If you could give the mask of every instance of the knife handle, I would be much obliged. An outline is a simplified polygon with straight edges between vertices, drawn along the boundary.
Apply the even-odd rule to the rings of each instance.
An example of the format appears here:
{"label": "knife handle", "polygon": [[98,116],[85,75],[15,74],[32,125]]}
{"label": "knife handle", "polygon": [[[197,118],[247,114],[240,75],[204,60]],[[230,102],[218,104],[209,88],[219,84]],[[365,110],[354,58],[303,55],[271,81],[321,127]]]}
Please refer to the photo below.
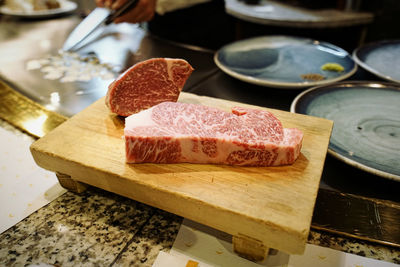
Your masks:
{"label": "knife handle", "polygon": [[115,18],[116,18],[124,14],[128,11],[136,6],[139,1],[140,0],[128,0],[122,7],[117,10],[113,11],[106,19],[104,23],[107,25],[113,22]]}

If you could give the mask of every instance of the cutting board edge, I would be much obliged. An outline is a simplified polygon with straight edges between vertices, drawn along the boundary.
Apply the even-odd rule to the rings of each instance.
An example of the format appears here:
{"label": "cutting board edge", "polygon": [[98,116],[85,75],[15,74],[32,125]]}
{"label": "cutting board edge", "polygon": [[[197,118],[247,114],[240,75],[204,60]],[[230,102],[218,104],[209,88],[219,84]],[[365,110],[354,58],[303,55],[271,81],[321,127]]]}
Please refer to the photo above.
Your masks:
{"label": "cutting board edge", "polygon": [[[65,157],[67,157],[70,152],[66,151],[67,155],[56,162],[49,164],[49,160],[54,160],[55,153],[52,153],[50,148],[45,143],[41,151],[49,154],[46,157],[37,161],[38,155],[34,156],[36,162],[43,168],[69,175],[77,181],[89,184],[107,191],[109,191],[147,204],[193,220],[233,235],[243,235],[260,240],[268,246],[291,254],[301,254],[304,252],[305,246],[311,226],[312,212],[311,210],[311,214],[303,214],[302,219],[307,218],[304,221],[300,230],[290,232],[284,225],[273,228],[267,234],[265,229],[257,230],[260,231],[265,231],[260,234],[254,234],[254,229],[259,228],[259,222],[251,221],[253,222],[252,227],[248,226],[249,229],[242,230],[243,214],[239,214],[242,216],[240,223],[230,219],[231,224],[227,226],[217,221],[212,223],[208,222],[205,218],[198,214],[187,216],[182,212],[176,209],[174,205],[170,207],[161,201],[154,204],[153,199],[147,199],[144,194],[141,199],[131,196],[132,193],[122,192],[106,186],[101,186],[99,183],[103,180],[104,184],[110,183],[106,179],[99,179],[96,181],[92,180],[101,175],[111,175],[125,179],[129,179],[111,172],[100,172],[97,166],[92,167],[88,166],[80,172],[83,177],[75,175],[69,171],[72,165],[65,165]],[[285,119],[297,117],[298,118],[307,117],[304,125],[299,125],[312,132],[313,136],[318,135],[323,142],[328,147],[330,137],[333,124],[332,121],[320,118],[293,113],[289,114],[290,112],[280,110],[276,110],[278,119],[281,116]],[[183,93],[183,97],[192,97],[194,102],[209,101],[208,106],[220,106],[226,109],[229,108],[228,105],[237,105],[260,108],[261,109],[272,110],[272,109],[241,103],[208,97],[202,96],[198,96],[188,93]],[[83,119],[87,122],[86,114],[90,111],[98,112],[106,114],[107,110],[104,104],[104,99],[101,98],[87,108],[70,119],[79,121]],[[213,209],[212,204],[204,202],[207,206],[205,207],[212,212],[216,213],[210,218],[215,221],[220,215],[220,210]],[[155,197],[160,191],[160,189],[153,188],[152,194],[147,194],[148,197]],[[175,195],[177,199],[183,200],[182,193],[179,199],[178,192],[168,192],[167,196]],[[35,144],[46,139],[46,136],[34,143],[31,150],[33,155],[35,152]],[[315,203],[318,190],[318,186],[316,184],[315,197],[312,202],[312,207],[315,207]],[[192,200],[190,205],[193,211],[199,208]],[[323,168],[323,163],[322,161],[321,170],[318,174],[318,183],[319,185]],[[325,158],[327,150],[323,151],[319,151],[319,155]],[[99,171],[93,175],[87,175],[88,171]],[[141,185],[141,187],[149,189],[148,185]],[[79,163],[71,161],[72,164],[79,165]],[[178,205],[177,206],[185,204],[177,201]],[[79,124],[69,124],[76,127]],[[270,238],[269,234],[271,234],[275,238]],[[54,135],[50,139],[54,141]],[[201,202],[197,202],[197,204],[204,204]],[[200,207],[204,212],[205,208]],[[321,130],[324,134],[320,135]],[[41,147],[37,147],[40,151]],[[193,200],[197,200],[199,199],[193,198]],[[283,238],[285,242],[281,242]],[[57,142],[52,144],[59,144]],[[136,186],[140,186],[138,183]],[[49,134],[51,137],[52,133]],[[283,231],[278,230],[283,229]]]}
{"label": "cutting board edge", "polygon": [[[309,228],[297,231],[292,229],[286,229],[274,223],[265,221],[230,210],[221,208],[188,196],[183,197],[177,193],[171,192],[150,186],[144,183],[129,183],[131,180],[119,175],[99,169],[94,169],[77,162],[70,161],[62,158],[48,151],[42,151],[35,145],[40,139],[32,144],[30,148],[33,157],[37,165],[47,170],[68,175],[74,180],[80,182],[99,188],[172,213],[192,220],[235,236],[240,235],[244,235],[260,241],[268,247],[273,248],[291,254],[302,254],[304,251],[309,232],[311,225],[311,218]],[[148,198],[147,190],[151,190],[158,194],[162,192],[163,196],[162,200],[155,201]],[[206,213],[208,218],[210,213],[216,215],[210,217],[219,219],[211,223],[200,215]],[[185,203],[184,212],[178,210],[182,205],[182,199],[186,199]],[[221,223],[221,217],[229,217],[226,223]],[[130,192],[125,192],[133,187],[140,187]],[[117,181],[118,183],[122,182],[125,186],[120,186],[115,183]],[[86,173],[85,177],[81,177],[80,173]],[[254,233],[256,228],[261,234]],[[285,240],[286,245],[282,245],[282,240]],[[172,201],[175,204],[164,204]],[[124,188],[124,193],[119,189]],[[134,195],[139,192],[141,195]],[[112,176],[114,180],[110,182]],[[108,186],[106,184],[112,184]]]}

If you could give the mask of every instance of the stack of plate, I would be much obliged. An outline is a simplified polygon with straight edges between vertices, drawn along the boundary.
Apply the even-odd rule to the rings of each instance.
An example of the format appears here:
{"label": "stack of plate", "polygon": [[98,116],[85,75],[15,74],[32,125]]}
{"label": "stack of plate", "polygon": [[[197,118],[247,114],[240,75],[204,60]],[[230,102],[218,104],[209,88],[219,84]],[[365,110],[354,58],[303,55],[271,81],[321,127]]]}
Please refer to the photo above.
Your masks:
{"label": "stack of plate", "polygon": [[[300,93],[292,103],[290,111],[324,118],[334,121],[334,126],[328,150],[330,154],[350,165],[382,177],[400,181],[400,85],[396,83],[400,83],[400,41],[386,41],[366,45],[355,50],[353,54],[354,59],[344,50],[331,44],[303,38],[283,36],[269,36],[242,40],[225,46],[216,52],[214,59],[218,67],[227,74],[246,82],[268,87],[291,89],[311,88]],[[349,82],[338,82],[351,76],[357,69],[357,64],[366,70],[381,78],[395,83],[353,81]],[[322,66],[327,63],[336,63],[343,67],[343,71],[324,71]],[[323,76],[322,80],[304,80],[304,74],[313,74]]]}
{"label": "stack of plate", "polygon": [[328,152],[332,155],[348,164],[379,176],[400,181],[400,87],[394,84],[388,83],[360,82],[343,82],[324,86],[316,87],[306,90],[296,97],[292,103],[291,108],[292,112],[325,118],[334,121],[334,125],[329,145]]}

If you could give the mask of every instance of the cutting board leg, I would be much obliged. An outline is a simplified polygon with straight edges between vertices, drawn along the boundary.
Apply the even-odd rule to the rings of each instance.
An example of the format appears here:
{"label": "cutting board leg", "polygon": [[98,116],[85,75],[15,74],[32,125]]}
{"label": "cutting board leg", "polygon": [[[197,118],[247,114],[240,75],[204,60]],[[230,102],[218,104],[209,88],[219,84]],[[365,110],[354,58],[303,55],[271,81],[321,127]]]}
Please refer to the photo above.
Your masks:
{"label": "cutting board leg", "polygon": [[262,242],[256,239],[243,235],[240,234],[236,236],[232,236],[233,249],[235,253],[242,257],[252,261],[257,262],[264,260],[268,254],[269,248],[265,246]]}
{"label": "cutting board leg", "polygon": [[87,188],[88,186],[85,184],[74,180],[68,175],[56,172],[56,175],[61,186],[68,190],[76,193],[80,193],[84,192]]}

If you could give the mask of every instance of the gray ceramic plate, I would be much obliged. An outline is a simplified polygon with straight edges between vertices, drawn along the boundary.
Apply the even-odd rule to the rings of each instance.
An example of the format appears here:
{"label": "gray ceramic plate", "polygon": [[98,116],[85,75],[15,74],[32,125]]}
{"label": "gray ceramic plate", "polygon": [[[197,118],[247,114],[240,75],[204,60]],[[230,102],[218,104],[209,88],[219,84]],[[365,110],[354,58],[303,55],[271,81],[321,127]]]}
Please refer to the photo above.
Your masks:
{"label": "gray ceramic plate", "polygon": [[400,87],[394,84],[365,82],[340,83],[312,88],[303,92],[294,99],[291,106],[291,112],[300,113],[332,120],[334,124],[329,146],[328,152],[339,159],[351,165],[377,175],[395,180],[400,181]]}
{"label": "gray ceramic plate", "polygon": [[77,4],[74,2],[66,0],[59,0],[60,6],[60,8],[45,10],[27,12],[23,11],[13,10],[4,5],[0,7],[0,13],[7,15],[24,18],[29,18],[33,19],[38,18],[38,19],[52,17],[56,16],[73,12],[77,8]]}
{"label": "gray ceramic plate", "polygon": [[390,41],[384,41],[372,43],[366,45],[356,49],[353,53],[354,60],[363,68],[368,71],[383,79],[394,82],[400,83],[400,40],[392,40]]}
{"label": "gray ceramic plate", "polygon": [[[235,78],[251,83],[263,86],[283,88],[301,88],[314,86],[331,83],[345,79],[352,75],[357,70],[357,65],[346,51],[338,47],[331,44],[310,39],[286,36],[264,36],[238,41],[223,47],[214,55],[214,61],[221,70]],[[322,66],[328,63],[336,63],[342,66],[345,70],[339,72],[322,70]],[[304,75],[315,75],[310,78],[304,78]],[[315,80],[323,76],[323,80]]]}

